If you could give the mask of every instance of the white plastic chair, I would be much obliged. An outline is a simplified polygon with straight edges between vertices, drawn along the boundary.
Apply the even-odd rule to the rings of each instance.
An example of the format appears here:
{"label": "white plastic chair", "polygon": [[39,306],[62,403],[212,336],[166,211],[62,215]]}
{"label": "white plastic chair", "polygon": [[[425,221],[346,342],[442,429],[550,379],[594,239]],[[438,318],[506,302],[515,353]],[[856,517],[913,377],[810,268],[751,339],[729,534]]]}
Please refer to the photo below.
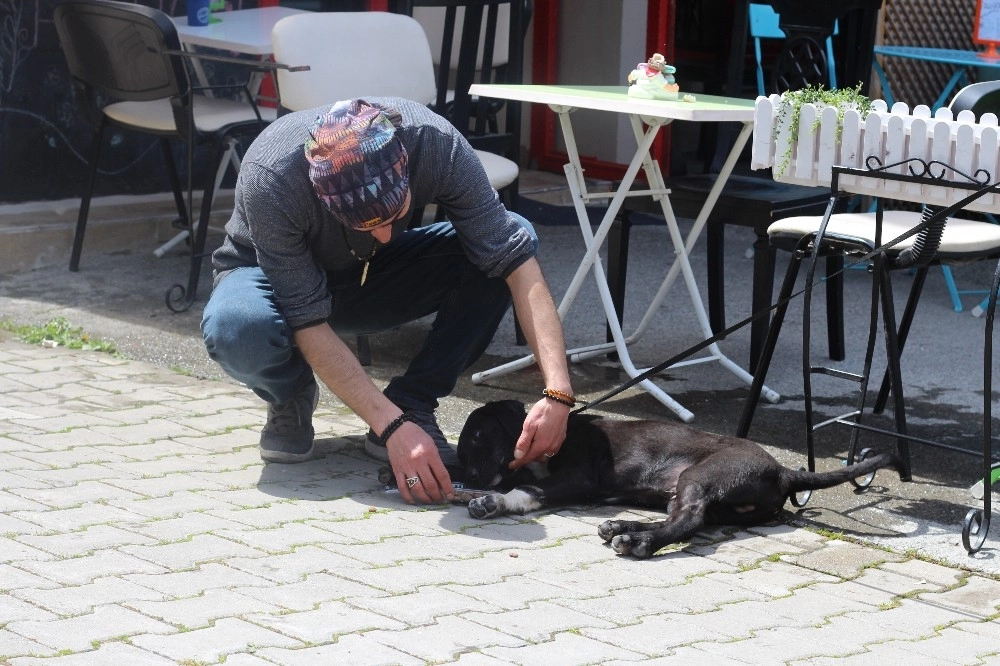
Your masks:
{"label": "white plastic chair", "polygon": [[[341,100],[367,96],[397,96],[432,105],[437,94],[434,64],[430,44],[419,22],[408,16],[384,12],[327,12],[289,16],[278,22],[272,32],[272,48],[277,62],[289,62],[288,57],[312,68],[305,72],[277,72],[281,108],[291,111],[310,109]],[[515,162],[494,153],[476,150],[491,184],[497,191],[507,187],[518,178],[519,168]],[[372,43],[392,36],[383,48],[371,48]]]}
{"label": "white plastic chair", "polygon": [[[293,15],[280,20],[272,30],[272,47],[275,58],[279,63],[290,57],[312,68],[304,72],[276,72],[281,109],[285,111],[301,111],[348,99],[369,96],[398,96],[431,105],[437,94],[433,56],[424,30],[416,20],[406,15],[373,11],[369,12],[336,12]],[[520,174],[516,163],[498,154],[476,150],[491,185],[499,191],[515,182]],[[371,359],[367,336],[357,336],[359,362],[369,366]],[[387,35],[392,37],[382,48],[372,48],[372,44],[384,40]]]}

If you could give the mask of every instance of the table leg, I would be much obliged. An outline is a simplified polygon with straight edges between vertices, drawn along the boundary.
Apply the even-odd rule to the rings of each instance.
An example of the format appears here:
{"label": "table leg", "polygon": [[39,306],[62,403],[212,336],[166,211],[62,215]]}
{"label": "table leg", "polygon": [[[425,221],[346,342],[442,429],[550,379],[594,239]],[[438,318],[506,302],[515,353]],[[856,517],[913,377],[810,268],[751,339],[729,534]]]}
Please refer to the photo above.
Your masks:
{"label": "table leg", "polygon": [[[574,206],[587,248],[586,252],[557,309],[560,319],[564,319],[582,285],[587,273],[592,267],[604,279],[603,269],[600,263],[598,252],[626,196],[635,195],[629,191],[643,161],[643,155],[647,154],[660,127],[653,126],[640,140],[638,149],[621,181],[621,185],[611,198],[608,209],[596,233],[592,233],[589,218],[585,206],[588,200],[610,198],[607,193],[591,194],[586,191],[586,185],[570,118],[571,107],[551,106],[559,118],[566,145],[569,162],[564,168],[573,198]],[[533,354],[473,375],[472,382],[479,384],[489,380],[532,365],[536,361]],[[614,320],[612,335],[617,342],[607,347],[614,349],[622,340],[620,352],[625,348],[617,318],[612,316]],[[670,121],[662,120],[663,124]]]}
{"label": "table leg", "polygon": [[[564,320],[589,270],[593,274],[613,343],[568,350],[571,360],[578,361],[615,350],[623,369],[633,379],[644,372],[636,368],[629,354],[628,345],[639,338],[648,326],[653,314],[666,296],[679,270],[683,273],[689,295],[701,328],[707,339],[712,336],[708,320],[690,264],[688,255],[744,145],[752,132],[752,122],[745,125],[686,241],[681,235],[667,196],[668,191],[658,166],[650,155],[650,148],[661,126],[670,123],[668,119],[630,117],[637,143],[636,152],[615,194],[590,194],[587,190],[569,116],[570,108],[553,108],[559,115],[569,160],[564,167],[587,251],[558,307],[559,317]],[[660,201],[676,256],[642,322],[636,332],[626,339],[617,317],[615,306],[598,253],[626,196],[652,196]],[[647,378],[638,384],[687,423],[695,416]],[[716,360],[748,384],[753,380],[748,373],[724,356],[713,343],[709,348],[711,356],[677,363],[674,367]],[[473,382],[477,383],[532,365],[534,355],[473,375]],[[596,232],[592,232],[585,205],[587,201],[595,198],[612,199]],[[632,191],[631,186],[641,166],[651,186],[648,191]],[[778,394],[765,387],[761,394],[772,403],[778,400]]]}
{"label": "table leg", "polygon": [[[631,344],[645,332],[673,284],[678,272],[682,273],[698,323],[706,339],[714,336],[711,328],[689,260],[689,255],[697,241],[724,186],[753,130],[753,123],[745,123],[685,241],[682,238],[667,195],[659,197],[662,211],[675,248],[684,248],[680,251],[675,251],[676,259],[671,265],[657,293],[636,330],[627,340],[625,344]],[[749,385],[753,382],[753,376],[723,354],[716,343],[708,346],[710,356],[680,362],[671,367],[678,367],[711,361],[716,361]],[[644,157],[644,169],[652,190],[668,191],[658,164],[646,153]],[[766,400],[773,403],[780,399],[780,395],[764,386],[761,393]],[[608,350],[590,349],[586,353],[570,356],[574,360],[580,360],[602,353]],[[641,119],[632,117],[633,129],[638,138],[642,133]]]}

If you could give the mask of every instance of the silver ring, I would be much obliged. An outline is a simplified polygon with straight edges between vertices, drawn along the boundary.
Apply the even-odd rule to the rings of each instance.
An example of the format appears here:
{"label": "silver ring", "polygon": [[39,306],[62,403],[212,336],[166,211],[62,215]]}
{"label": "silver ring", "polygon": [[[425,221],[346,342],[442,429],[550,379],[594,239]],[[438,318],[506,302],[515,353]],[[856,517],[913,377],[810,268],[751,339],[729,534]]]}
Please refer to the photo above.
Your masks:
{"label": "silver ring", "polygon": [[405,478],[405,481],[408,488],[413,488],[416,484],[420,482],[419,476],[409,477]]}
{"label": "silver ring", "polygon": [[542,455],[546,458],[552,458],[554,454],[550,453],[546,453]]}

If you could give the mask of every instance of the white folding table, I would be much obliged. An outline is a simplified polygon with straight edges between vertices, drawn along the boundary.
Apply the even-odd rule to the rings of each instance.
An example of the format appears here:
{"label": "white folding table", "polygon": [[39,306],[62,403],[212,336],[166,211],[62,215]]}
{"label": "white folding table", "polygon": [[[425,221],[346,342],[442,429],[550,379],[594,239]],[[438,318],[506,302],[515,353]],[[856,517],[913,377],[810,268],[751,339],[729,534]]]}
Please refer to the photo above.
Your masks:
{"label": "white folding table", "polygon": [[[626,86],[593,86],[474,84],[469,91],[476,96],[545,104],[558,114],[569,160],[564,168],[587,250],[558,308],[559,316],[564,320],[589,271],[593,274],[614,342],[569,350],[570,358],[575,361],[616,351],[623,368],[633,379],[644,371],[634,366],[627,347],[643,335],[680,271],[683,276],[699,326],[707,339],[713,335],[689,261],[689,255],[722,189],[753,129],[754,100],[698,95],[694,102],[651,100],[628,97]],[[631,196],[648,196],[660,202],[676,258],[671,264],[657,292],[634,333],[626,337],[621,329],[598,252],[625,198]],[[687,238],[682,237],[669,201],[669,193],[658,165],[649,152],[660,129],[675,120],[702,122],[741,122],[743,127]],[[588,193],[569,114],[576,109],[588,109],[628,115],[637,143],[636,151],[616,192]],[[714,342],[706,348],[707,356],[681,361],[672,368],[707,362],[718,362],[749,385],[753,377],[724,355]],[[687,423],[695,416],[647,378],[638,384]],[[473,383],[479,383],[531,365],[535,359],[529,356],[473,375]],[[585,204],[596,199],[611,199],[597,231],[592,231]],[[632,190],[632,185],[641,166],[644,171],[650,189]],[[762,396],[770,402],[777,402],[778,394],[764,386]]]}

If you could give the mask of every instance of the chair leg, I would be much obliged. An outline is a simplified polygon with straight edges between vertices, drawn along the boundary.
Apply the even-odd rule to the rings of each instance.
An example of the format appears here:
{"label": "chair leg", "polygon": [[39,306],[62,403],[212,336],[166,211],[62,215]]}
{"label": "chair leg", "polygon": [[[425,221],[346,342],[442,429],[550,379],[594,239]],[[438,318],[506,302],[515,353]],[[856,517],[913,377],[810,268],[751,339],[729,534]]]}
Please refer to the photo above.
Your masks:
{"label": "chair leg", "polygon": [[179,217],[175,222],[175,226],[182,228],[189,228],[190,224],[189,212],[187,209],[187,204],[184,198],[184,193],[176,167],[170,140],[164,136],[161,140],[161,146],[167,171]]}
{"label": "chair leg", "polygon": [[368,334],[359,334],[355,337],[357,348],[357,354],[360,365],[365,366],[370,366],[372,362]]}
{"label": "chair leg", "polygon": [[[505,188],[502,196],[505,206],[509,211],[516,212],[516,207],[519,195],[518,192],[519,179],[515,179],[512,183]],[[515,312],[514,315],[514,322],[515,344],[518,346],[527,346],[527,341]]]}
{"label": "chair leg", "polygon": [[[776,250],[770,245],[767,235],[758,235],[753,247],[753,271],[751,312],[756,313],[771,306],[773,293]],[[749,367],[752,370],[756,368],[760,360],[765,340],[768,330],[769,317],[762,316],[751,323]]]}
{"label": "chair leg", "polygon": [[[219,166],[223,158],[228,155],[226,142],[220,139],[214,146],[214,159],[209,163],[215,166],[205,174],[205,182],[197,228],[192,230],[191,257],[187,287],[178,283],[171,286],[166,293],[166,303],[168,308],[176,313],[186,311],[195,302],[202,264],[205,254],[204,249],[207,235]],[[188,150],[194,150],[194,146],[188,146]]]}
{"label": "chair leg", "polygon": [[952,302],[955,312],[961,312],[963,308],[958,289],[951,271],[949,265],[941,265],[942,272],[948,292]]}
{"label": "chair leg", "polygon": [[985,305],[986,317],[984,347],[983,421],[982,444],[982,476],[980,481],[983,485],[983,507],[981,511],[973,509],[966,514],[963,527],[963,545],[970,554],[979,552],[990,530],[993,474],[995,466],[992,462],[992,416],[993,404],[992,377],[993,355],[993,331],[997,294],[1000,289],[1000,262],[998,264]]}
{"label": "chair leg", "polygon": [[899,471],[901,481],[911,481],[909,442],[906,438],[907,430],[900,364],[901,345],[897,334],[896,319],[894,309],[891,282],[889,278],[889,272],[886,268],[884,277],[881,281],[883,312],[883,327],[885,331],[887,364],[891,377],[891,388],[894,404],[893,408],[896,425],[896,431],[901,435],[897,440],[897,452],[902,462],[903,469]]}
{"label": "chair leg", "polygon": [[501,195],[501,199],[508,211],[516,212],[518,199],[519,199],[519,178],[515,178],[514,182],[503,188],[503,192],[497,193]]}
{"label": "chair leg", "polygon": [[[900,356],[902,354],[919,299],[929,271],[929,267],[925,265],[917,268],[898,328],[897,333]],[[887,367],[873,409],[873,413],[878,414],[883,412],[888,399],[890,389],[891,375]]]}
{"label": "chair leg", "polygon": [[800,267],[802,253],[797,249],[792,254],[778,297],[779,305],[772,315],[758,363],[753,369],[753,381],[751,385],[750,392],[737,427],[736,436],[741,437],[746,437],[749,431],[755,411],[760,399],[761,392],[788,306],[787,300],[792,293]]}
{"label": "chair leg", "polygon": [[[608,247],[607,280],[612,301],[617,315],[619,327],[623,324],[623,319],[630,232],[632,224],[630,212],[622,208],[614,219],[608,233]],[[610,326],[606,326],[606,342],[613,342],[613,337]],[[614,361],[618,360],[618,354],[614,352],[607,355],[608,359]]]}
{"label": "chair leg", "polygon": [[826,264],[826,304],[829,359],[842,362],[846,357],[844,334],[843,296],[844,280],[843,274],[844,258],[840,255],[827,257]]}
{"label": "chair leg", "polygon": [[[714,335],[726,329],[725,317],[724,256],[724,226],[721,222],[715,223],[709,218],[706,231],[707,275],[707,291],[708,311],[710,327]],[[767,305],[770,306],[770,293]],[[751,368],[754,362],[751,358]],[[768,242],[765,235],[764,242]]]}
{"label": "chair leg", "polygon": [[70,258],[69,271],[78,272],[79,264],[93,190],[95,184],[105,124],[102,117],[94,134],[91,159],[87,185],[82,195]]}

